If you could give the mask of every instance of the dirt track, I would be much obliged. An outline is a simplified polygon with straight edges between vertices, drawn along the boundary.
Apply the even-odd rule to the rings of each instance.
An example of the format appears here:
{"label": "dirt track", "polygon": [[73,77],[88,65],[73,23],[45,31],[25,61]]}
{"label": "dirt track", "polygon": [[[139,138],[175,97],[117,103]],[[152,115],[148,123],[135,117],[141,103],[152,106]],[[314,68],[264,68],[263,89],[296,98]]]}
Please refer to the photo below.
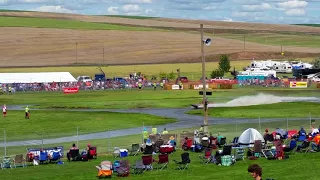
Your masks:
{"label": "dirt track", "polygon": [[[81,30],[36,28],[8,27],[2,27],[0,30],[0,67],[29,66],[46,66],[69,65],[76,63],[81,64],[137,64],[156,63],[191,62],[199,62],[200,52],[200,37],[197,33],[171,32],[142,31],[138,32],[124,31]],[[246,42],[245,51],[243,41],[227,39],[215,37],[211,46],[204,49],[209,61],[217,60],[216,54],[231,54],[232,60],[241,59],[253,59],[280,58],[281,47],[277,46],[270,46]],[[63,14],[32,12],[0,12],[0,15],[40,17],[44,17],[74,19],[88,21],[131,24],[147,26],[164,26],[198,28],[198,21],[191,21],[173,22],[178,20],[161,19],[161,18],[143,20],[97,16],[69,15]],[[271,25],[243,23],[213,22],[205,22],[208,24],[212,23],[214,27],[241,28],[289,31],[292,26],[286,25]],[[319,55],[320,48],[292,47],[283,47],[283,51],[287,51],[286,55],[292,57],[310,57]],[[303,32],[311,31],[314,32],[320,32],[320,28],[297,26],[293,26],[293,30]]]}

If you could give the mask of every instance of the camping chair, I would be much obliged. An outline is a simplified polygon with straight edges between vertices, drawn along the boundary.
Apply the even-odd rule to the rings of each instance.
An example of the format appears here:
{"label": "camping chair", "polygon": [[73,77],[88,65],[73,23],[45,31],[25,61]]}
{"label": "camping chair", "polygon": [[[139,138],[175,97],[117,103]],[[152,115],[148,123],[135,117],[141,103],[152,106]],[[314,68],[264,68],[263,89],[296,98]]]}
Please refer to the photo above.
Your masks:
{"label": "camping chair", "polygon": [[189,165],[191,161],[189,157],[189,153],[188,152],[184,152],[186,153],[181,154],[181,160],[183,161],[179,162],[175,160],[173,161],[178,165],[177,170],[183,170],[188,169],[188,165]]}
{"label": "camping chair", "polygon": [[130,150],[130,155],[135,156],[140,152],[140,145],[138,144],[132,144],[132,146]]}
{"label": "camping chair", "polygon": [[255,140],[254,143],[254,156],[258,158],[259,158],[262,152],[262,141],[260,140]]}
{"label": "camping chair", "polygon": [[232,149],[232,145],[224,145],[223,149],[222,156],[231,155]]}
{"label": "camping chair", "polygon": [[157,165],[157,169],[163,170],[165,167],[166,169],[169,162],[168,154],[159,154],[159,159],[157,163],[158,167]]}
{"label": "camping chair", "polygon": [[97,157],[97,147],[90,147],[89,150],[88,154],[89,152],[89,157],[88,155],[89,158],[87,159],[96,159]]}
{"label": "camping chair", "polygon": [[163,139],[161,138],[159,138],[155,143],[154,147],[155,145],[155,151],[156,153],[159,152],[160,148],[160,145],[161,147],[164,143]]}
{"label": "camping chair", "polygon": [[310,141],[304,141],[300,147],[300,151],[298,152],[302,152],[306,153],[310,151]]}
{"label": "camping chair", "polygon": [[12,166],[14,160],[10,157],[4,157],[1,159],[0,166],[1,164],[1,169],[3,169],[10,168],[11,170]]}
{"label": "camping chair", "polygon": [[61,156],[60,157],[60,152],[53,152],[52,157],[53,158],[49,159],[49,163],[55,162],[60,160]]}
{"label": "camping chair", "polygon": [[226,144],[226,137],[222,138],[221,137],[219,144],[219,148],[220,148],[224,145]]}
{"label": "camping chair", "polygon": [[117,168],[117,176],[122,177],[128,177],[130,173],[130,169],[129,162],[128,160],[120,160],[120,167]]}
{"label": "camping chair", "polygon": [[144,150],[143,154],[153,154],[154,150],[154,149],[153,145],[148,146],[147,144]]}
{"label": "camping chair", "polygon": [[70,159],[73,161],[77,161],[81,158],[80,157],[79,149],[71,149],[69,152]]}
{"label": "camping chair", "polygon": [[26,167],[27,165],[26,164],[26,160],[23,156],[23,154],[19,154],[21,155],[16,155],[14,159],[14,166],[16,169],[18,165],[19,166]]}
{"label": "camping chair", "polygon": [[48,163],[48,156],[47,152],[43,152],[45,151],[41,152],[40,153],[39,160],[40,164],[47,163]]}
{"label": "camping chair", "polygon": [[238,141],[239,137],[234,137],[233,141],[231,141],[231,143],[233,147],[238,146]]}
{"label": "camping chair", "polygon": [[266,134],[265,138],[265,142],[268,144],[266,145],[271,144],[272,144],[274,140],[274,138],[273,134]]}
{"label": "camping chair", "polygon": [[100,168],[99,166],[95,166],[98,168],[98,173],[97,177],[102,178],[111,178],[112,174],[112,162],[108,161],[102,161],[100,164]]}
{"label": "camping chair", "polygon": [[145,170],[152,170],[153,169],[152,165],[153,161],[153,159],[152,155],[144,155],[146,156],[142,156],[142,160],[144,167],[145,165]]}
{"label": "camping chair", "polygon": [[305,135],[302,135],[298,136],[298,142],[302,142],[308,137]]}
{"label": "camping chair", "polygon": [[216,137],[212,137],[210,141],[210,147],[213,149],[217,149],[217,138]]}
{"label": "camping chair", "polygon": [[120,157],[120,148],[118,147],[114,147],[114,149],[113,154],[114,158]]}
{"label": "camping chair", "polygon": [[209,164],[207,163],[212,162],[213,158],[212,153],[212,149],[210,148],[206,148],[204,154],[204,156],[200,155],[199,156],[199,157],[201,160],[203,164]]}
{"label": "camping chair", "polygon": [[290,153],[294,154],[297,147],[297,141],[295,139],[291,139],[289,146],[290,147],[285,148],[284,151],[285,154],[292,154]]}
{"label": "camping chair", "polygon": [[142,174],[145,169],[145,167],[142,161],[143,160],[138,160],[132,168],[134,171],[133,173],[136,174]]}
{"label": "camping chair", "polygon": [[245,152],[244,148],[237,148],[235,152],[235,160],[245,160]]}

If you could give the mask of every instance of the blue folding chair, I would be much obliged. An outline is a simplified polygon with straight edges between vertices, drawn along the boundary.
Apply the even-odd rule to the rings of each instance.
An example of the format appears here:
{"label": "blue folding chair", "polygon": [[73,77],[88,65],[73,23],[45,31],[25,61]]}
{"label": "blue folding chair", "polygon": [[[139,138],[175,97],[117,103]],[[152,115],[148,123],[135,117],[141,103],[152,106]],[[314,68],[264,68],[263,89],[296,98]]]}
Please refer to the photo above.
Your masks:
{"label": "blue folding chair", "polygon": [[48,161],[48,154],[45,152],[40,152],[39,161],[42,165],[42,163],[47,163]]}
{"label": "blue folding chair", "polygon": [[53,152],[53,154],[50,160],[50,163],[53,162],[59,161],[61,157],[60,154],[60,152]]}

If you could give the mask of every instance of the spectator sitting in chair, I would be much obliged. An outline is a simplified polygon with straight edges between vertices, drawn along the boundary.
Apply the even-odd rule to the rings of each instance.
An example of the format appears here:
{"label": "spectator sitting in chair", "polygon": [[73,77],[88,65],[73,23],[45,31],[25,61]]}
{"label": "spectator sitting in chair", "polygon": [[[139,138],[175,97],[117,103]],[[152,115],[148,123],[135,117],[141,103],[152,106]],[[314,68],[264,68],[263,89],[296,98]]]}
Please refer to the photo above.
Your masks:
{"label": "spectator sitting in chair", "polygon": [[312,144],[312,148],[311,152],[315,152],[320,150],[320,134],[317,134],[313,139],[311,143],[312,143],[311,146]]}
{"label": "spectator sitting in chair", "polygon": [[172,146],[175,147],[176,146],[176,142],[174,137],[172,135],[169,139],[169,142],[168,140],[167,144]]}
{"label": "spectator sitting in chair", "polygon": [[93,159],[93,156],[90,154],[91,146],[92,145],[88,144],[86,149],[87,151],[87,159]]}
{"label": "spectator sitting in chair", "polygon": [[78,149],[74,143],[71,148],[69,150],[67,154],[67,157],[70,162],[71,157],[72,159],[70,151],[73,150],[78,150]]}
{"label": "spectator sitting in chair", "polygon": [[54,157],[54,155],[55,153],[59,153],[60,158],[62,156],[61,152],[56,148],[58,147],[55,147],[54,150],[49,153],[49,159],[53,159]]}

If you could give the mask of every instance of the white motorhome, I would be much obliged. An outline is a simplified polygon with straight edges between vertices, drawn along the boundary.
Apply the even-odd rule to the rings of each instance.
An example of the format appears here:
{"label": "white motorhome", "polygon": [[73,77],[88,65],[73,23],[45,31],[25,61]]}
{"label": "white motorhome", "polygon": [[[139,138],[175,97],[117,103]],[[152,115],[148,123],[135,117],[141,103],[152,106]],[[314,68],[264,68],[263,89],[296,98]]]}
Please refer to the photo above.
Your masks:
{"label": "white motorhome", "polygon": [[275,65],[277,65],[281,63],[281,62],[269,60],[265,60],[267,61],[252,61],[249,67],[250,68],[271,68]]}
{"label": "white motorhome", "polygon": [[292,69],[312,69],[313,67],[314,66],[309,63],[304,63],[300,61],[294,61],[290,63],[292,67]]}
{"label": "white motorhome", "polygon": [[262,71],[264,70],[246,70],[248,71],[243,71],[239,72],[239,75],[244,75],[259,76],[271,76],[271,75],[275,77],[276,77],[276,71],[272,70]]}
{"label": "white motorhome", "polygon": [[273,66],[273,70],[274,70],[279,73],[292,73],[292,65],[291,67],[290,63],[282,62],[284,63],[280,63]]}

